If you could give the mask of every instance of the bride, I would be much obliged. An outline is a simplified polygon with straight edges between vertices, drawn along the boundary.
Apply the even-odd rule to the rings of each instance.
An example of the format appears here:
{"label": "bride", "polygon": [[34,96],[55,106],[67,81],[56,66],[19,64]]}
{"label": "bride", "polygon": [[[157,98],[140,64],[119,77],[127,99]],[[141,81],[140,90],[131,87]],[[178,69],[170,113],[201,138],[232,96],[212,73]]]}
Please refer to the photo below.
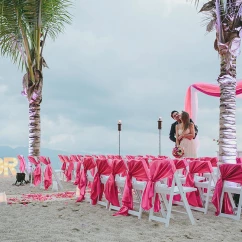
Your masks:
{"label": "bride", "polygon": [[181,123],[177,124],[176,127],[176,137],[177,137],[176,141],[176,145],[184,148],[184,153],[183,157],[195,158],[197,157],[196,150],[196,146],[194,138],[195,134],[194,124],[190,122],[190,118],[188,113],[183,111],[181,114],[181,119],[180,117]]}

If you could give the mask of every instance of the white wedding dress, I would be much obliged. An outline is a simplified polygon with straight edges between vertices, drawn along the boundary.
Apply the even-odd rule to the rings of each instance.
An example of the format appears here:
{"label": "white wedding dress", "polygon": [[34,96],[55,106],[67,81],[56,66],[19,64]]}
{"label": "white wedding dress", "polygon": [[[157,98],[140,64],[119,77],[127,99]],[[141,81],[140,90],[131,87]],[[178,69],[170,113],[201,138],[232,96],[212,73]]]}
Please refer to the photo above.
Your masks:
{"label": "white wedding dress", "polygon": [[[184,155],[181,157],[196,158],[197,158],[197,152],[196,143],[194,139],[188,140],[190,139],[184,138],[183,138],[180,143],[180,146],[183,147],[184,151]],[[182,129],[178,129],[178,133],[180,136],[183,132],[183,134],[188,134],[190,133],[190,129],[188,128],[184,133]]]}

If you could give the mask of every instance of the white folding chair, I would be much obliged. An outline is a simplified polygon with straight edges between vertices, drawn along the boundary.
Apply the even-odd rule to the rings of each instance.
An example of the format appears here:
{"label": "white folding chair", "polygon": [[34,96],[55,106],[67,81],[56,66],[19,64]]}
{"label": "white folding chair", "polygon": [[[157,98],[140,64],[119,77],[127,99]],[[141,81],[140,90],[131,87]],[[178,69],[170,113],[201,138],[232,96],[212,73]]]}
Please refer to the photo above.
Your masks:
{"label": "white folding chair", "polygon": [[[152,207],[149,212],[149,221],[153,221],[152,220],[160,222],[165,223],[165,226],[168,227],[170,222],[171,214],[172,211],[181,213],[180,211],[172,210],[173,196],[176,195],[180,195],[183,201],[183,205],[190,220],[193,226],[195,223],[195,221],[191,211],[190,205],[189,205],[186,197],[186,193],[196,191],[196,188],[188,187],[183,187],[177,172],[175,172],[173,178],[171,188],[166,185],[159,182],[156,183],[155,190],[155,194],[157,193],[160,195],[161,201],[164,204],[161,204],[161,213],[162,217],[154,214],[154,208]],[[167,194],[169,197],[169,199],[167,199]],[[153,199],[153,205],[154,203],[154,197]]]}
{"label": "white folding chair", "polygon": [[[216,192],[219,190],[217,186],[222,183],[222,190],[219,202],[220,207],[219,210],[219,216],[229,218],[236,220],[240,220],[241,215],[242,197],[242,165],[240,164],[221,164],[219,168],[221,177],[216,186],[215,190],[218,189]],[[227,214],[226,211],[222,211],[223,204],[225,196],[225,192],[226,193],[228,194],[228,198],[232,207],[233,214]],[[233,199],[233,194],[238,194],[239,196],[239,200],[237,208],[236,206]]]}

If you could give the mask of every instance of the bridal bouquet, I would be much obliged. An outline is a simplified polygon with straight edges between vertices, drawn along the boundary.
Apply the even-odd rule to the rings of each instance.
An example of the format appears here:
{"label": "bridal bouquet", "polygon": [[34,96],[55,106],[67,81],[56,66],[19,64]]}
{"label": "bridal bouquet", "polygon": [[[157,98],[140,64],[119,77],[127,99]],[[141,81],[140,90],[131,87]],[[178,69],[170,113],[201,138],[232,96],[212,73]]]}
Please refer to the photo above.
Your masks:
{"label": "bridal bouquet", "polygon": [[172,151],[172,155],[176,158],[181,158],[184,154],[184,149],[182,147],[178,146],[174,147]]}

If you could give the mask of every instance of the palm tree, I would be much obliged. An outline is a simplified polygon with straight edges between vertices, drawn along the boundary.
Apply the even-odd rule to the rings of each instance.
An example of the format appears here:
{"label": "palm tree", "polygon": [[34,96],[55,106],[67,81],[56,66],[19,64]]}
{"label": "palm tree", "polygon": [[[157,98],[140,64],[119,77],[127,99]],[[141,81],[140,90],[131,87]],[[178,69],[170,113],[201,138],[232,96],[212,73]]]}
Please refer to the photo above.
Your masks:
{"label": "palm tree", "polygon": [[29,106],[29,155],[34,156],[40,156],[41,127],[40,124],[40,106],[42,99],[42,92],[43,78],[42,67],[48,67],[43,57],[43,51],[47,37],[51,37],[54,41],[58,34],[63,31],[65,24],[71,24],[71,16],[67,9],[71,6],[70,0],[0,0],[0,50],[2,55],[10,57],[14,63],[17,63],[21,69],[27,71],[23,78],[23,89],[22,94],[28,98]]}
{"label": "palm tree", "polygon": [[[215,29],[216,31],[216,38],[214,44],[214,48],[218,53],[220,57],[220,74],[217,81],[218,81],[220,88],[220,119],[219,142],[219,152],[220,162],[225,163],[236,163],[237,142],[236,139],[236,124],[235,120],[236,108],[236,61],[240,52],[240,48],[242,23],[242,0],[209,0],[204,4],[199,12],[205,13],[206,29],[209,32]],[[195,4],[198,6],[199,0],[195,0]]]}

